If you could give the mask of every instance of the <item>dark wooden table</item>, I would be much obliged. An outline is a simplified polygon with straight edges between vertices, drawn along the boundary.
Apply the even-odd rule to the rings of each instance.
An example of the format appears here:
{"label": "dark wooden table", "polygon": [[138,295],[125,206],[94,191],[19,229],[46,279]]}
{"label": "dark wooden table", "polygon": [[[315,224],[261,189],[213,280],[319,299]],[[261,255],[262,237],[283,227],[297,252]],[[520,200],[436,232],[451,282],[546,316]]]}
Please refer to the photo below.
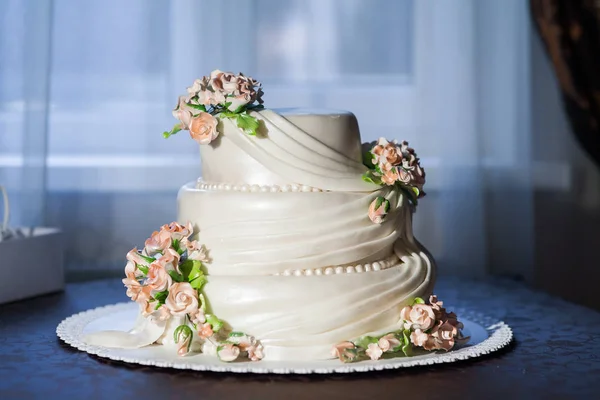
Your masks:
{"label": "dark wooden table", "polygon": [[453,278],[440,279],[437,292],[448,306],[470,307],[502,319],[512,326],[517,340],[508,348],[483,358],[442,365],[360,374],[317,376],[235,375],[193,372],[137,366],[105,360],[70,348],[55,336],[55,328],[63,318],[86,309],[127,300],[119,280],[106,280],[68,285],[66,292],[0,306],[0,399],[154,399],[338,399],[408,399],[501,398],[505,399],[538,398],[577,398],[600,399],[600,313],[527,289],[523,284],[505,280],[470,281]]}

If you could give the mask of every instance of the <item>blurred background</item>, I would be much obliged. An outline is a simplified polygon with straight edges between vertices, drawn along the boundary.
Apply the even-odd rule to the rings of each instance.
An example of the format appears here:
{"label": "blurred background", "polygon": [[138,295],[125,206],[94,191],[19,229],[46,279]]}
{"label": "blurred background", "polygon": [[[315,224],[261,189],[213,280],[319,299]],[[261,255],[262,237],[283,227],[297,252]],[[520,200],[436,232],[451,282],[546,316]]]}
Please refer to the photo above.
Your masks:
{"label": "blurred background", "polygon": [[[479,278],[491,274],[524,280],[533,286],[586,305],[600,308],[596,287],[600,279],[600,171],[592,156],[598,153],[598,118],[593,132],[593,112],[600,103],[600,85],[596,86],[596,104],[587,78],[600,75],[589,47],[577,52],[563,50],[591,34],[576,18],[600,13],[600,5],[593,1],[573,2],[591,13],[575,12],[562,1],[490,0],[101,0],[0,0],[0,181],[10,192],[13,226],[56,225],[64,231],[66,280],[72,281],[122,275],[125,252],[141,243],[155,228],[176,218],[176,194],[180,186],[201,176],[198,149],[184,134],[165,141],[160,134],[175,123],[170,113],[178,97],[193,80],[217,68],[248,74],[263,82],[267,107],[323,107],[349,110],[357,114],[364,142],[382,136],[408,140],[420,155],[427,174],[426,196],[415,215],[416,236],[429,248],[439,262],[441,273]],[[579,104],[589,129],[573,121]],[[578,54],[589,64],[573,69]],[[600,43],[597,29],[587,43]],[[560,63],[563,56],[572,58],[569,63]],[[562,101],[561,86],[567,97]]]}

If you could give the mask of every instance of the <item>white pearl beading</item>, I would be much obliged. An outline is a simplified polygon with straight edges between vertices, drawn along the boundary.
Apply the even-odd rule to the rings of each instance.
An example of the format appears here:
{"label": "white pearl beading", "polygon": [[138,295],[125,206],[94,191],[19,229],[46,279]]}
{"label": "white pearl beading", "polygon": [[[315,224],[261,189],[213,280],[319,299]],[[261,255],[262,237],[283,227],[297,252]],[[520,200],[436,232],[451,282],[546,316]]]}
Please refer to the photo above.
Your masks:
{"label": "white pearl beading", "polygon": [[396,265],[400,262],[397,256],[394,254],[386,258],[372,263],[352,265],[342,265],[316,268],[310,269],[290,270],[286,270],[281,273],[277,273],[274,275],[291,276],[316,276],[342,274],[372,272],[384,270],[392,267]]}
{"label": "white pearl beading", "polygon": [[205,182],[201,180],[198,180],[196,185],[197,189],[208,190],[230,191],[241,192],[266,193],[289,192],[324,192],[325,190],[307,185],[289,184],[281,186],[277,185],[238,184],[224,183],[217,183]]}

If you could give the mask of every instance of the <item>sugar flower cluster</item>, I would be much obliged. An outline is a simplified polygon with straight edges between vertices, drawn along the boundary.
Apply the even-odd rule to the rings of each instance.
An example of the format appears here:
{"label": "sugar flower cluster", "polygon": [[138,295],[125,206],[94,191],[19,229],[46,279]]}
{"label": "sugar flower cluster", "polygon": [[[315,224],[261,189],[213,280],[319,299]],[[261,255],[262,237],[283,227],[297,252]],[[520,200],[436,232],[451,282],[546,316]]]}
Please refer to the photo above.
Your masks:
{"label": "sugar flower cluster", "polygon": [[419,189],[419,196],[423,196],[422,191],[422,187],[425,182],[425,175],[414,150],[408,146],[408,142],[404,141],[399,144],[394,140],[390,142],[384,138],[380,138],[370,151],[371,157],[371,162],[380,178],[383,183],[387,185],[394,185],[397,181],[408,186],[413,186]]}
{"label": "sugar flower cluster", "polygon": [[[379,141],[363,144],[363,163],[368,167],[368,171],[363,175],[363,180],[380,185],[393,187],[403,191],[415,206],[419,199],[425,195],[423,188],[425,181],[425,173],[413,148],[409,147],[408,142],[404,141],[399,144],[396,140],[390,141],[380,137]],[[383,197],[378,197],[370,203],[368,215],[372,222],[381,224],[386,216],[390,208],[390,202]]]}
{"label": "sugar flower cluster", "polygon": [[429,300],[429,304],[416,304],[409,306],[403,308],[400,315],[403,321],[404,329],[411,331],[410,338],[411,342],[414,346],[421,347],[426,350],[449,350],[453,348],[457,341],[462,341],[461,331],[463,324],[459,322],[454,312],[447,312],[443,306],[443,302],[438,300],[436,295],[432,295]]}
{"label": "sugar flower cluster", "polygon": [[140,251],[135,247],[128,253],[123,282],[131,299],[139,304],[142,315],[155,322],[168,320],[172,317],[183,317],[184,323],[174,330],[174,339],[178,346],[178,354],[183,356],[189,353],[193,342],[209,342],[217,350],[217,354],[222,361],[232,361],[243,355],[252,360],[260,360],[263,356],[263,346],[253,337],[240,332],[226,332],[223,321],[210,312],[202,290],[207,281],[204,271],[204,264],[210,261],[206,247],[191,239],[193,228],[191,224],[181,225],[176,222],[161,226],[160,231],[155,231],[145,242],[144,248]]}
{"label": "sugar flower cluster", "polygon": [[261,83],[252,78],[241,73],[237,74],[217,70],[213,70],[210,75],[195,80],[187,90],[187,95],[180,96],[178,103],[173,111],[173,115],[179,122],[168,132],[164,132],[163,136],[168,137],[182,130],[188,130],[191,137],[200,144],[209,144],[218,137],[218,118],[229,118],[235,121],[238,127],[251,135],[256,135],[259,127],[258,119],[247,112],[263,108]]}
{"label": "sugar flower cluster", "polygon": [[263,103],[262,97],[263,93],[261,87],[261,83],[254,79],[241,73],[236,74],[219,70],[213,70],[209,76],[205,76],[200,79],[196,79],[191,86],[187,89],[188,95],[183,97],[186,103],[194,105],[203,105],[207,107],[216,107],[227,104],[227,109],[233,112],[254,102]]}
{"label": "sugar flower cluster", "polygon": [[331,352],[332,356],[337,358],[346,363],[368,358],[372,360],[378,360],[386,353],[395,353],[399,355],[411,356],[414,348],[421,348],[428,351],[441,350],[449,351],[458,343],[464,343],[469,339],[462,335],[463,324],[458,321],[456,316],[453,312],[448,313],[443,306],[443,302],[439,301],[436,296],[432,295],[429,300],[429,304],[425,304],[424,300],[420,298],[415,298],[411,305],[405,307],[401,310],[399,323],[401,329],[378,336],[364,336],[356,340],[342,342],[334,346]]}

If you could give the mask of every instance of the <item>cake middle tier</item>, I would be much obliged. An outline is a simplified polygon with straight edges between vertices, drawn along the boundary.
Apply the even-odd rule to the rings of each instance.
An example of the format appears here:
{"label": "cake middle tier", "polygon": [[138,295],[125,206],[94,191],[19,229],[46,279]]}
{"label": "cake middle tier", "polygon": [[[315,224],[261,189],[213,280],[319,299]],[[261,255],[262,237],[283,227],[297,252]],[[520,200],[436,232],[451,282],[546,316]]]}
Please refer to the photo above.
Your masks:
{"label": "cake middle tier", "polygon": [[[182,223],[192,222],[199,241],[207,247],[211,261],[206,266],[209,275],[284,275],[291,271],[312,270],[329,267],[366,265],[383,262],[394,263],[389,256],[419,252],[423,249],[413,241],[411,221],[412,215],[411,207],[401,194],[386,187],[374,192],[281,192],[273,193],[199,189],[196,183],[189,183],[181,188],[178,197],[178,220]],[[378,196],[387,197],[391,206],[387,216],[381,224],[375,224],[368,217],[369,204]]]}

